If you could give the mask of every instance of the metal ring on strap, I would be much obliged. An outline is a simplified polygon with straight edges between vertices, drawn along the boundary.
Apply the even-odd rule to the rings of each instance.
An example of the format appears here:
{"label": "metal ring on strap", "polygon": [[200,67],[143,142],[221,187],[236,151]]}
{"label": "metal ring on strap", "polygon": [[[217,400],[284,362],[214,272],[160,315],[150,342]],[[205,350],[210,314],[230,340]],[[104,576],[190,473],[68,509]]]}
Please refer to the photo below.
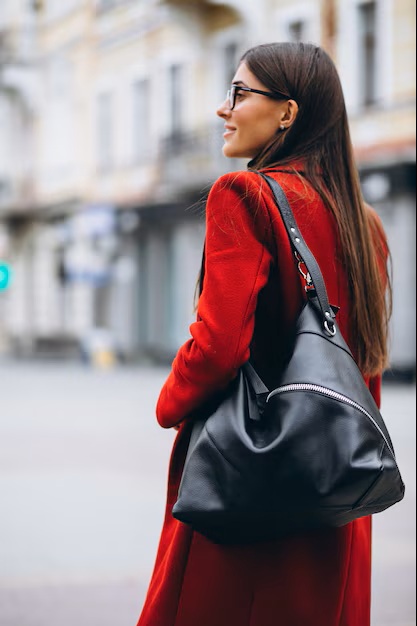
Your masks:
{"label": "metal ring on strap", "polygon": [[328,335],[332,337],[336,336],[337,332],[336,324],[332,323],[332,328],[330,328],[329,323],[327,320],[324,323],[324,327]]}

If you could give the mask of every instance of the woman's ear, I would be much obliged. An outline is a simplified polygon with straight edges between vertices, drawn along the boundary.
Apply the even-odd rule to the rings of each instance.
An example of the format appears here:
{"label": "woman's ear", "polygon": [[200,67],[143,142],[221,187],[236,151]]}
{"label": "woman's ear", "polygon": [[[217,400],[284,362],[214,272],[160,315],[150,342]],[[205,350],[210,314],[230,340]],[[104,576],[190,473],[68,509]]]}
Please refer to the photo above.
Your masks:
{"label": "woman's ear", "polygon": [[281,111],[280,128],[285,130],[291,127],[295,120],[298,114],[299,108],[297,102],[291,99],[287,101]]}

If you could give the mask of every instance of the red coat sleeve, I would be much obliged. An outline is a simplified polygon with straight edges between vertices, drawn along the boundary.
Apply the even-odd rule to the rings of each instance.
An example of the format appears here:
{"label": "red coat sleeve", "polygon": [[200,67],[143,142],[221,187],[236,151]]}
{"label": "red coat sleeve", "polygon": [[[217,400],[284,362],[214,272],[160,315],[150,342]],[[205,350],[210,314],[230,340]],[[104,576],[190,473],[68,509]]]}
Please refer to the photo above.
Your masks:
{"label": "red coat sleeve", "polygon": [[258,295],[267,283],[272,256],[265,244],[269,222],[268,212],[261,193],[259,179],[256,175],[244,172],[225,175],[216,182],[209,195],[206,211],[206,254],[204,284],[203,292],[199,300],[197,321],[189,327],[192,338],[180,348],[173,363],[171,372],[161,392],[157,406],[157,419],[162,427],[169,428],[177,425],[215,393],[226,387],[237,374],[238,370],[250,358],[250,344],[253,336]]}

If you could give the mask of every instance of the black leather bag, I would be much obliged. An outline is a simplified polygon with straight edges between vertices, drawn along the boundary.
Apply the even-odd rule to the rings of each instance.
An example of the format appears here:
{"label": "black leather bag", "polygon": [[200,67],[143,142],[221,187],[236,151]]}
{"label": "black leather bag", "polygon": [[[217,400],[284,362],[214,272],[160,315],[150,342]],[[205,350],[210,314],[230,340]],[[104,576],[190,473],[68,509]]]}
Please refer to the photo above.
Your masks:
{"label": "black leather bag", "polygon": [[273,192],[296,253],[308,269],[308,281],[314,285],[297,322],[293,352],[275,389],[268,390],[250,363],[244,365],[221,401],[208,417],[195,418],[178,498],[173,510],[173,516],[217,543],[235,544],[272,540],[288,534],[326,527],[342,526],[358,518],[383,511],[403,499],[405,490],[396,461],[393,446],[383,419],[337,326],[334,311],[329,303],[323,277],[316,261],[304,241],[283,191],[275,180],[263,175]]}

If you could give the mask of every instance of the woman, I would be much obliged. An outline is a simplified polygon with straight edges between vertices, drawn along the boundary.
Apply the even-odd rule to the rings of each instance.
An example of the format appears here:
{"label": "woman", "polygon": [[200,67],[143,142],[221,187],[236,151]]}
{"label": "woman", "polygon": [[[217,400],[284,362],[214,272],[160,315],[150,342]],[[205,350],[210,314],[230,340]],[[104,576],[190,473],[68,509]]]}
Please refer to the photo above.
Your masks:
{"label": "woman", "polygon": [[387,325],[389,313],[385,292],[389,283],[386,266],[388,249],[383,230],[375,214],[363,202],[353,158],[345,106],[340,81],[332,61],[322,49],[305,44],[275,44],[256,47],[244,55],[227,98],[217,113],[225,121],[225,156],[251,159],[248,171],[224,175],[213,186],[207,204],[207,232],[203,287],[199,302],[197,322],[191,326],[191,339],[180,349],[158,400],[157,419],[164,428],[179,428],[171,462],[166,517],[153,578],[138,626],[370,626],[371,520],[367,517],[341,528],[303,534],[275,542],[253,546],[217,546],[172,518],[171,511],[176,499],[190,434],[190,414],[203,406],[212,395],[228,385],[250,356],[267,385],[271,385],[281,364],[279,355],[286,354],[291,329],[302,307],[305,295],[286,231],[270,193],[255,170],[265,170],[279,182],[286,193],[304,237],[322,269],[331,302],[341,307],[338,323],[378,404],[380,400],[381,373],[387,361]]}

